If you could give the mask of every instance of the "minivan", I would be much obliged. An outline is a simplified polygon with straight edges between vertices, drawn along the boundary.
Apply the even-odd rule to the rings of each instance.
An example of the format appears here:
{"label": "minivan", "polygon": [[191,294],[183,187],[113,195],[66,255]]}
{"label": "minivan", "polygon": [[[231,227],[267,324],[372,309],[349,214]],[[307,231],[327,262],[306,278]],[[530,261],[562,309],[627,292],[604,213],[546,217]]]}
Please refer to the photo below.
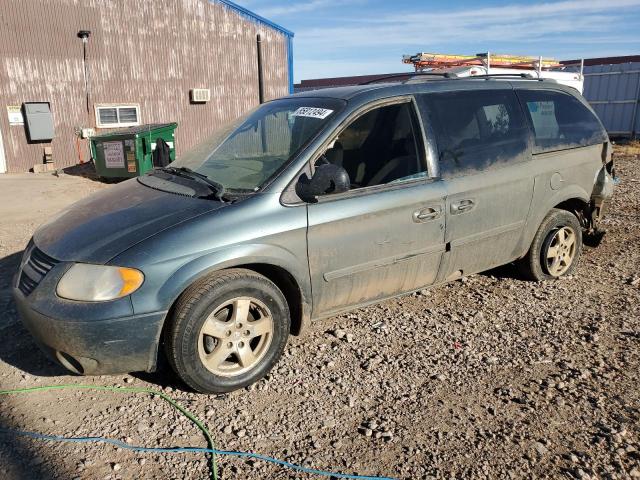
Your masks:
{"label": "minivan", "polygon": [[391,82],[306,92],[263,103],[165,167],[113,186],[75,204],[38,228],[25,250],[13,290],[22,321],[45,352],[68,370],[80,374],[107,374],[155,370],[161,353],[185,383],[198,392],[226,392],[247,386],[265,376],[281,356],[289,335],[300,335],[310,322],[514,262],[530,280],[544,281],[574,274],[586,235],[602,235],[599,225],[612,192],[614,169],[608,136],[594,112],[576,90],[550,81],[497,77],[463,79],[422,77],[402,83]]}

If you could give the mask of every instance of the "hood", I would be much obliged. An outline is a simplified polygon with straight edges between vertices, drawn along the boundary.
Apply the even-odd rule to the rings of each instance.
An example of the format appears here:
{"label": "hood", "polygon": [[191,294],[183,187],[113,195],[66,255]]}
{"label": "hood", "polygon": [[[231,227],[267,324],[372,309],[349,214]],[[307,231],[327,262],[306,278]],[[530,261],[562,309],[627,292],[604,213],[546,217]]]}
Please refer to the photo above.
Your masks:
{"label": "hood", "polygon": [[68,207],[38,229],[34,235],[34,243],[49,256],[62,261],[73,261],[102,264],[136,244],[166,229],[205,213],[221,208],[224,204],[215,200],[188,197],[153,189],[141,184],[134,178],[88,197]]}

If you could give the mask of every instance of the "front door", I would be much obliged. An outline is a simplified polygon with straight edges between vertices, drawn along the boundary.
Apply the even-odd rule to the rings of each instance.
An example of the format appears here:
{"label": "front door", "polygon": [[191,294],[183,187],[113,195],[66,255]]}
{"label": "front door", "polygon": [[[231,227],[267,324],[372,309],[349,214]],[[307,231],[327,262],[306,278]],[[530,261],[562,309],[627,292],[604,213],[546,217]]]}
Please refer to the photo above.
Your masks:
{"label": "front door", "polygon": [[435,281],[444,249],[445,217],[445,189],[442,183],[429,178],[424,159],[424,145],[412,98],[407,98],[366,111],[340,132],[333,146],[325,155],[326,159],[345,168],[351,180],[351,190],[346,193],[321,197],[318,203],[308,205],[308,253],[313,295],[313,316],[326,316],[341,310],[430,285]]}
{"label": "front door", "polygon": [[441,280],[450,279],[484,270],[510,262],[520,254],[520,242],[531,204],[534,182],[529,166],[531,161],[528,130],[515,94],[509,85],[501,89],[465,91],[450,93],[425,94],[420,100],[428,113],[428,120],[433,127],[438,144],[440,172],[447,189],[446,209],[447,213],[446,240],[450,251],[441,272]]}

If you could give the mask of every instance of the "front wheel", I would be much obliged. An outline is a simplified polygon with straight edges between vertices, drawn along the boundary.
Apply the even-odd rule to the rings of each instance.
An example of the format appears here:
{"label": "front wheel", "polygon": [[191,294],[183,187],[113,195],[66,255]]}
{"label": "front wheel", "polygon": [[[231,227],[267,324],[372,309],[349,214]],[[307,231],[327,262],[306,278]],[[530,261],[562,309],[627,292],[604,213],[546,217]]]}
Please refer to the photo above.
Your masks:
{"label": "front wheel", "polygon": [[576,216],[566,210],[553,209],[542,222],[534,238],[528,254],[519,263],[520,270],[527,278],[537,281],[556,279],[562,276],[571,275],[576,269],[582,249],[582,228]]}
{"label": "front wheel", "polygon": [[265,376],[281,356],[288,338],[290,322],[288,305],[281,291],[267,278],[249,270],[233,269],[221,271],[193,285],[179,299],[165,336],[165,349],[170,364],[183,381],[195,390],[202,393],[222,393],[245,387]]}

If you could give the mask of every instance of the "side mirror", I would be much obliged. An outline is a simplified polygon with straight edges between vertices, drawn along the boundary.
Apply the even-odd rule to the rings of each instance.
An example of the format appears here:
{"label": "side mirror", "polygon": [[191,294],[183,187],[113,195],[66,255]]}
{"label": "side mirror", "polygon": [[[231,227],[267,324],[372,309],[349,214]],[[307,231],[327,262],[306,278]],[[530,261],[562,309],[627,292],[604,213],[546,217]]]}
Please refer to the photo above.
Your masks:
{"label": "side mirror", "polygon": [[296,185],[296,194],[304,201],[310,203],[316,203],[318,196],[337,193],[342,193],[350,190],[350,180],[348,174],[344,168],[330,163],[324,163],[316,166],[315,172],[310,179],[305,173],[299,179]]}

